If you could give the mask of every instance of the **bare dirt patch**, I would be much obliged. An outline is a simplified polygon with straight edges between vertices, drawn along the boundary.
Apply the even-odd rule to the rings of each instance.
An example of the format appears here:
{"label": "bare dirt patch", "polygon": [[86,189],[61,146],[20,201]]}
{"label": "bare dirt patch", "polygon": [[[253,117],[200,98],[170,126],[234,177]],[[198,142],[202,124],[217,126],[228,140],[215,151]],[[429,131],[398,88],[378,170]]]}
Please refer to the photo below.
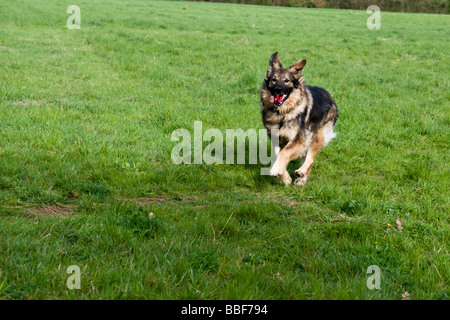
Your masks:
{"label": "bare dirt patch", "polygon": [[116,199],[121,201],[132,202],[136,204],[141,206],[155,204],[159,204],[171,202],[166,199],[161,197],[147,198],[130,198],[122,197],[118,196],[120,197],[116,197]]}
{"label": "bare dirt patch", "polygon": [[116,200],[131,202],[141,206],[156,204],[174,204],[182,202],[190,202],[198,200],[198,198],[194,196],[184,196],[178,199],[171,198],[167,198],[162,196],[157,196],[149,198],[144,197],[136,198],[129,198],[120,196],[116,196]]}
{"label": "bare dirt patch", "polygon": [[54,216],[65,217],[70,215],[74,213],[75,209],[73,206],[67,205],[58,204],[56,205],[50,205],[42,207],[34,208],[29,208],[28,211],[35,216],[38,217]]}
{"label": "bare dirt patch", "polygon": [[39,100],[22,100],[20,101],[14,101],[11,103],[15,106],[27,106],[25,107],[32,106],[41,106],[43,103],[43,101]]}

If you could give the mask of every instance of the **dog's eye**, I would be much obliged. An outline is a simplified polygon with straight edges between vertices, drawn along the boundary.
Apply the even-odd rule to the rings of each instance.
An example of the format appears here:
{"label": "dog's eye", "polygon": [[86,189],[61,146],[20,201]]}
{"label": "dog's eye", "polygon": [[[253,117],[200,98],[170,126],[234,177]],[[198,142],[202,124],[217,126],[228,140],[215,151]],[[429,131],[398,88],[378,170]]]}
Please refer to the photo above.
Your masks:
{"label": "dog's eye", "polygon": [[272,78],[272,82],[276,82],[278,80],[276,78]]}
{"label": "dog's eye", "polygon": [[289,83],[291,81],[289,79],[285,79],[284,81],[285,83]]}

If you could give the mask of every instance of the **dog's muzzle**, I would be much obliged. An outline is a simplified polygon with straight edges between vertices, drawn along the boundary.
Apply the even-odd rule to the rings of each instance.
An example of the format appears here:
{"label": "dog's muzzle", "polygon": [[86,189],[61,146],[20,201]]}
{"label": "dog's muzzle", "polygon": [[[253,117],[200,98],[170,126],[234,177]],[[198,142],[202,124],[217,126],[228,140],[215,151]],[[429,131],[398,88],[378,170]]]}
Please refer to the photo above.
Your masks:
{"label": "dog's muzzle", "polygon": [[286,94],[275,94],[277,95],[273,95],[269,98],[269,102],[274,104],[274,105],[278,107],[282,105],[285,100],[287,99],[288,95]]}

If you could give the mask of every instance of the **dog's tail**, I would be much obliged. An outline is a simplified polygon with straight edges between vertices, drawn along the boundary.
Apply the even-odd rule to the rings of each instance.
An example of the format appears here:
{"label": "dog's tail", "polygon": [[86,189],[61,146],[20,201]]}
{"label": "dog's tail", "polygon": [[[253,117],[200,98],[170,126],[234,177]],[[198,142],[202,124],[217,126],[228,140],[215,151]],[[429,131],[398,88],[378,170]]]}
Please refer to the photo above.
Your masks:
{"label": "dog's tail", "polygon": [[331,120],[324,125],[323,133],[324,137],[324,148],[333,138],[337,137],[335,136],[338,134],[333,131],[334,127],[334,124]]}

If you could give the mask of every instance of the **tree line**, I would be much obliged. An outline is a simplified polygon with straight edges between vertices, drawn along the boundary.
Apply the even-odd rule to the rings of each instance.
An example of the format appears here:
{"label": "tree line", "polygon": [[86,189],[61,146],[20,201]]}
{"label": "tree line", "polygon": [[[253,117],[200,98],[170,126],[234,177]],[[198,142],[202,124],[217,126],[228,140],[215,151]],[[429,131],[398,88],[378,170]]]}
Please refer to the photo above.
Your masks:
{"label": "tree line", "polygon": [[251,4],[277,6],[303,7],[318,8],[327,8],[350,9],[366,10],[369,5],[376,5],[380,7],[381,11],[410,12],[437,13],[446,14],[450,13],[448,0],[201,0],[208,2],[223,2],[234,3]]}

